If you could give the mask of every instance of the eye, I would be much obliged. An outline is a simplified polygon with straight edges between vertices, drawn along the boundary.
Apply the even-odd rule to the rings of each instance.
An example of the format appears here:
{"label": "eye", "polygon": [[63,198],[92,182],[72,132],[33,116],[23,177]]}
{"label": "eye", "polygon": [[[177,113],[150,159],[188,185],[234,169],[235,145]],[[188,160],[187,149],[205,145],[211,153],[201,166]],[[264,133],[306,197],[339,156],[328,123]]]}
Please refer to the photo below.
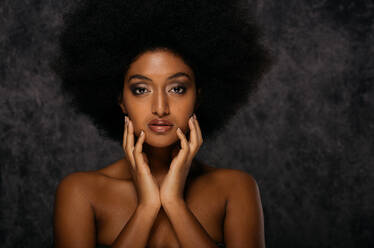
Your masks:
{"label": "eye", "polygon": [[177,94],[184,94],[186,90],[186,87],[180,86],[175,86],[177,87],[173,87],[172,90],[176,90],[177,91],[173,91]]}
{"label": "eye", "polygon": [[147,92],[147,89],[142,87],[136,87],[131,89],[133,94],[137,95],[141,95],[145,93],[146,90]]}

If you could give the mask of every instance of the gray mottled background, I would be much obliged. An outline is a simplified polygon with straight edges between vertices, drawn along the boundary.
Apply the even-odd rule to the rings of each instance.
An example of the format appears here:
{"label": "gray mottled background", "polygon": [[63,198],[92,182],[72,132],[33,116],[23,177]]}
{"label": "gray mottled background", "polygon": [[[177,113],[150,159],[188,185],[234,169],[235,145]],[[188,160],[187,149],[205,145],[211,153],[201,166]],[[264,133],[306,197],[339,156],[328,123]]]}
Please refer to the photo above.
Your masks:
{"label": "gray mottled background", "polygon": [[[277,63],[261,84],[259,91],[235,117],[225,131],[214,140],[206,141],[197,157],[215,166],[245,170],[256,178],[260,187],[264,211],[267,247],[374,247],[373,165],[374,152],[374,2],[369,0],[276,0],[252,0],[252,8],[264,30],[267,41],[277,58]],[[0,213],[0,247],[49,247],[52,242],[52,219],[54,192],[60,179],[72,171],[98,169],[122,157],[121,147],[112,141],[103,139],[87,117],[75,112],[67,103],[67,97],[61,94],[60,81],[47,65],[58,51],[57,38],[62,26],[62,14],[74,6],[74,0],[0,0],[0,128],[1,184]]]}

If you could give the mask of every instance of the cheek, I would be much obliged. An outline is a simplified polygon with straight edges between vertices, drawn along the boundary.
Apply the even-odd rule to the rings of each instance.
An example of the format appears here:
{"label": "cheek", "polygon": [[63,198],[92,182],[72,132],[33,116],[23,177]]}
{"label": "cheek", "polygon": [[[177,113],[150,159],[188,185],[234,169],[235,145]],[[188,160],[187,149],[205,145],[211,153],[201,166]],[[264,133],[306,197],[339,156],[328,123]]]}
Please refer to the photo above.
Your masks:
{"label": "cheek", "polygon": [[178,118],[182,121],[181,126],[186,129],[189,129],[188,122],[191,116],[194,112],[194,100],[191,96],[191,98],[182,103],[178,104],[177,106],[178,106],[175,111],[177,111],[174,113],[177,113],[180,118]]}
{"label": "cheek", "polygon": [[178,113],[178,117],[177,119],[178,123],[177,123],[180,128],[185,132],[189,130],[189,123],[188,123],[190,118],[193,113],[193,107],[190,107],[186,108],[182,108],[176,109],[176,112],[174,113]]}
{"label": "cheek", "polygon": [[128,104],[128,108],[127,109],[128,115],[131,120],[133,124],[134,130],[137,134],[140,133],[141,128],[143,131],[144,127],[144,123],[146,119],[145,113],[147,113],[146,109],[144,104]]}

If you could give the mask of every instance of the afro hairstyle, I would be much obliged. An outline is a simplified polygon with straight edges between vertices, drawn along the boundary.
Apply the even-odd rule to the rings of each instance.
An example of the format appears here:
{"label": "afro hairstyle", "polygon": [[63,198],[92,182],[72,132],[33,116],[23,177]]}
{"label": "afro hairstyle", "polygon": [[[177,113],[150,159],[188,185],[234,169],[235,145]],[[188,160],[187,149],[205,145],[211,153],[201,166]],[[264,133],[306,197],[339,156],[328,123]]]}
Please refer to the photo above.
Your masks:
{"label": "afro hairstyle", "polygon": [[250,93],[255,90],[263,74],[269,69],[271,62],[270,54],[261,41],[261,33],[246,7],[241,6],[237,1],[207,0],[120,0],[105,1],[98,0],[87,0],[80,3],[76,9],[64,15],[65,24],[60,37],[60,52],[52,66],[61,78],[63,91],[70,96],[74,107],[91,118],[101,134],[120,142],[123,136],[123,114],[118,102],[123,89],[124,79],[127,69],[137,56],[145,52],[161,48],[170,50],[181,57],[194,71],[197,89],[202,93],[198,97],[199,106],[195,111],[202,130],[203,138],[208,138],[224,127],[228,121],[247,100]]}

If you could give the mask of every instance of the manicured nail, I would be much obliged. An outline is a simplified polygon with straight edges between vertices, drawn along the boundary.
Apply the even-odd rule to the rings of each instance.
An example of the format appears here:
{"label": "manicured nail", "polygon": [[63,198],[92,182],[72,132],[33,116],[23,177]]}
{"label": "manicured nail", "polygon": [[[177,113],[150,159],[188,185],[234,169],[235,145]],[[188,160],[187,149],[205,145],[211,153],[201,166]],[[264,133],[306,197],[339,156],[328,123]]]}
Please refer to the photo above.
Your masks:
{"label": "manicured nail", "polygon": [[142,130],[140,134],[140,136],[143,136],[144,135],[144,131]]}
{"label": "manicured nail", "polygon": [[196,120],[197,118],[195,114],[193,114],[194,119]]}

